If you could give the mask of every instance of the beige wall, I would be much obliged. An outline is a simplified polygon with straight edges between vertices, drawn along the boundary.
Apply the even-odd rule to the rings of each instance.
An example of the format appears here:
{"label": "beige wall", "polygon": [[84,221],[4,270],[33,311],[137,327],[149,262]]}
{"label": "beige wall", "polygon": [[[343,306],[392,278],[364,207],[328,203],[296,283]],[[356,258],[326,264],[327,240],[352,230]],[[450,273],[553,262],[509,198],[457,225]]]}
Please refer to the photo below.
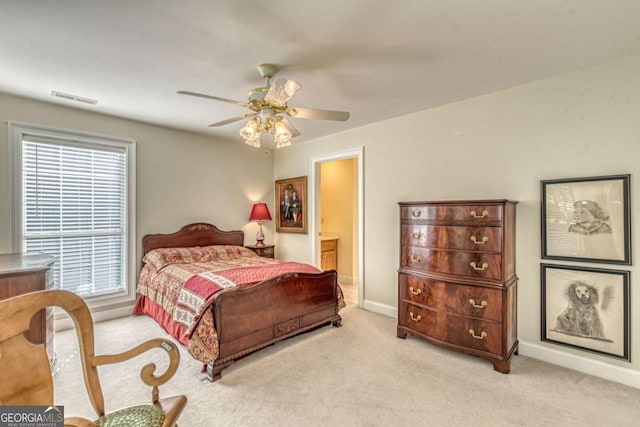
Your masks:
{"label": "beige wall", "polygon": [[[0,253],[12,251],[9,244],[10,228],[10,195],[7,121],[19,122],[132,139],[136,141],[137,157],[137,239],[139,248],[142,236],[148,233],[171,232],[190,222],[210,222],[222,229],[244,229],[246,243],[254,243],[258,225],[247,222],[253,201],[266,201],[273,213],[273,154],[250,148],[240,141],[219,141],[212,137],[174,130],[41,102],[0,94],[0,116],[4,130],[0,132],[0,224]],[[269,222],[263,224],[267,242],[273,241],[273,224]]]}
{"label": "beige wall", "polygon": [[[517,220],[518,325],[521,352],[610,378],[617,378],[623,373],[640,385],[640,340],[631,338],[632,363],[540,342],[540,180],[630,173],[632,194],[632,244],[636,255],[640,234],[640,210],[637,209],[640,168],[640,55],[628,58],[387,121],[298,145],[276,152],[275,172],[277,177],[309,175],[309,157],[326,155],[355,147],[364,147],[364,270],[360,275],[364,283],[365,308],[392,315],[397,305],[396,273],[399,256],[399,201],[509,198],[518,201]],[[284,256],[294,255],[307,262],[310,248],[306,237],[277,234],[277,242]],[[640,293],[636,291],[637,255],[633,256],[634,266],[616,268],[631,271],[631,331],[640,330]],[[611,267],[605,264],[581,264],[594,267]]]}
{"label": "beige wall", "polygon": [[321,190],[320,200],[321,206],[321,232],[328,232],[339,233],[338,248],[338,273],[341,280],[350,283],[357,281],[357,259],[354,259],[354,254],[357,254],[357,160],[352,158],[325,162],[321,163]]}

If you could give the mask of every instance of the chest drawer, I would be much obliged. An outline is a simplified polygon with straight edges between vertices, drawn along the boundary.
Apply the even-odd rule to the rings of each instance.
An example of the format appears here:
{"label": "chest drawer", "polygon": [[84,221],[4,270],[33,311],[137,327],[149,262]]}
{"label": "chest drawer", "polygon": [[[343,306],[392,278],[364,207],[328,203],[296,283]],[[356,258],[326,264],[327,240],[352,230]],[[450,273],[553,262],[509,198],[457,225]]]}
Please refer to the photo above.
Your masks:
{"label": "chest drawer", "polygon": [[451,344],[496,354],[500,354],[502,350],[502,325],[496,322],[452,315],[443,312],[433,311],[405,302],[400,302],[400,309],[399,324],[416,331],[426,336]]}
{"label": "chest drawer", "polygon": [[453,251],[434,249],[429,249],[412,246],[402,246],[401,251],[401,267],[413,269],[426,272],[450,274],[455,275],[466,276],[472,278],[482,278],[494,280],[502,280],[502,258],[500,254]]}
{"label": "chest drawer", "polygon": [[399,273],[399,301],[404,300],[432,308],[437,311],[443,311],[448,313],[493,320],[499,322],[502,316],[502,291],[480,286],[469,286],[430,279]]}
{"label": "chest drawer", "polygon": [[502,252],[502,228],[498,227],[445,226],[409,224],[403,224],[401,227],[401,244],[405,245],[438,248],[442,248],[489,252]]}
{"label": "chest drawer", "polygon": [[501,205],[414,205],[410,206],[401,206],[401,221],[432,221],[451,224],[458,223],[467,225],[472,224],[482,225],[490,223],[495,224],[501,224],[503,219],[503,210]]}

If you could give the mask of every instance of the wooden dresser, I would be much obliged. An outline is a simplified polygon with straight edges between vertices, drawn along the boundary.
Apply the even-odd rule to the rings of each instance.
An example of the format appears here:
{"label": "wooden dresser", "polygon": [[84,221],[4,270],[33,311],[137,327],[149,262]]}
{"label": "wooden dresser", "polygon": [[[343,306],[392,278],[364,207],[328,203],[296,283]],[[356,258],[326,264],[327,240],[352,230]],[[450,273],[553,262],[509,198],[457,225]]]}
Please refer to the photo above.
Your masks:
{"label": "wooden dresser", "polygon": [[[55,257],[43,254],[0,254],[0,300],[7,299],[25,293],[53,288],[53,278],[49,271],[55,261]],[[50,307],[35,315],[31,321],[28,339],[35,344],[45,343],[52,369],[55,363],[54,340],[54,325],[53,320],[54,308]]]}
{"label": "wooden dresser", "polygon": [[398,316],[397,337],[404,338],[409,334],[447,348],[490,360],[498,372],[509,373],[511,357],[517,349],[517,277],[515,271],[515,218],[516,202],[505,200],[485,200],[481,201],[400,202],[400,267],[398,273]]}

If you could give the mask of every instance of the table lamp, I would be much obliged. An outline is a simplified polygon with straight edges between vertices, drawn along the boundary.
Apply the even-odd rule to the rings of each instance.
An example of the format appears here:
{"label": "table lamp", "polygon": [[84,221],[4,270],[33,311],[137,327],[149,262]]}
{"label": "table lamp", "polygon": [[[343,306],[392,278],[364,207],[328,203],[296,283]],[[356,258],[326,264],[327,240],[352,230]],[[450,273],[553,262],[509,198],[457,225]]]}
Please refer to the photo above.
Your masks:
{"label": "table lamp", "polygon": [[268,207],[266,203],[255,203],[252,208],[251,214],[249,220],[257,222],[259,226],[256,238],[256,246],[264,246],[264,236],[262,228],[262,222],[272,220]]}

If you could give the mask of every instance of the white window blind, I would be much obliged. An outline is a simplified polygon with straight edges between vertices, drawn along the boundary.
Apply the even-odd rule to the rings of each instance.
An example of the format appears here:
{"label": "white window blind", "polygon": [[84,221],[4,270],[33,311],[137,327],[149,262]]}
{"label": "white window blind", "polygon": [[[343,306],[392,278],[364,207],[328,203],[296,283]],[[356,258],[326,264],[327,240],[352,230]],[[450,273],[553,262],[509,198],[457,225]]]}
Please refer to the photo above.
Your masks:
{"label": "white window blind", "polygon": [[74,141],[43,138],[36,136],[22,135],[22,248],[24,252],[43,252],[58,257],[53,269],[54,281],[57,288],[71,291],[87,298],[127,291],[127,167],[126,148],[107,144],[92,144]]}

